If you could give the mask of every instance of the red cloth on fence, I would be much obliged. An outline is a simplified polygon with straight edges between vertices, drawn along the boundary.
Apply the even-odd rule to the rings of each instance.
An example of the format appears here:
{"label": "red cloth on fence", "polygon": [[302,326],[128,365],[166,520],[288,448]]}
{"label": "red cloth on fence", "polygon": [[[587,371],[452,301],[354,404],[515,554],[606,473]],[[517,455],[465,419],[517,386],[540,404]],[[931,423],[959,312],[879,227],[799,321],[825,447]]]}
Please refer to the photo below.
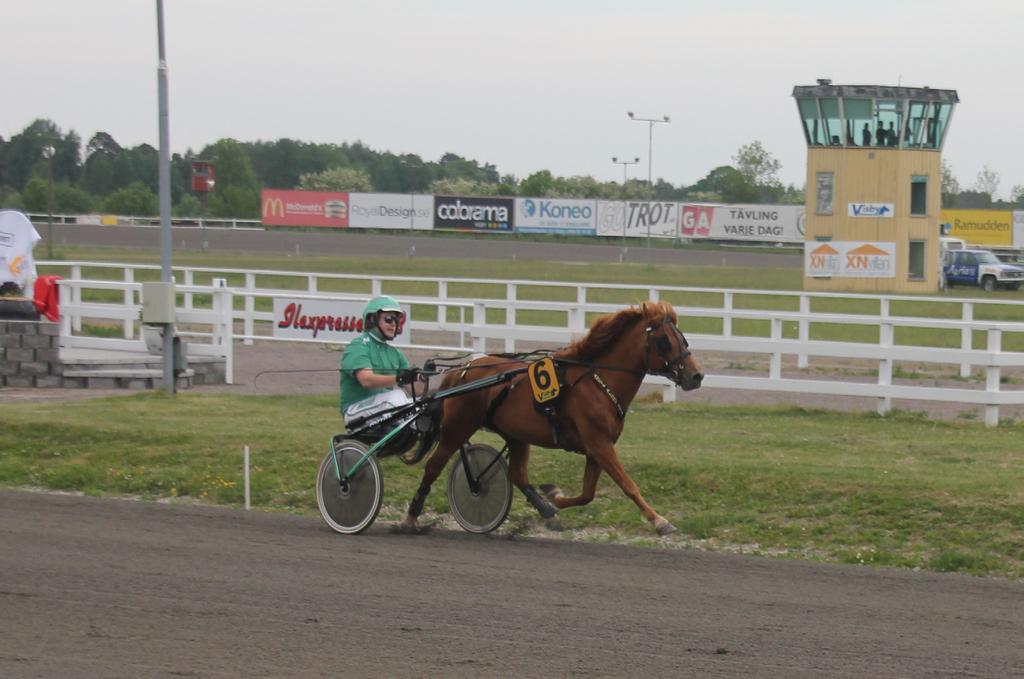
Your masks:
{"label": "red cloth on fence", "polygon": [[57,281],[61,279],[61,276],[49,275],[47,276],[39,276],[36,280],[34,286],[34,303],[38,311],[48,319],[55,322],[59,320],[59,295]]}

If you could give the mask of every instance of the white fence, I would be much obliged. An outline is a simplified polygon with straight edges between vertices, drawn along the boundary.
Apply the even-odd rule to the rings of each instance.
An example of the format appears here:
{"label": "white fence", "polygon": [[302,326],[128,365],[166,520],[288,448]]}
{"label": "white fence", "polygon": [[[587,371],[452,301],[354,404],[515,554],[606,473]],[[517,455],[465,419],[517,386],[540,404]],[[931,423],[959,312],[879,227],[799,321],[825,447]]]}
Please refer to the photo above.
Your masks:
{"label": "white fence", "polygon": [[[1024,332],[1024,322],[974,320],[976,305],[1010,305],[1024,313],[1024,305],[1011,301],[920,297],[643,286],[385,276],[372,277],[301,272],[174,267],[184,305],[178,311],[179,325],[207,327],[180,333],[190,338],[190,352],[226,356],[230,381],[233,341],[290,341],[272,337],[273,313],[268,311],[273,299],[362,300],[380,293],[391,294],[414,309],[409,325],[415,337],[435,337],[435,342],[419,341],[406,347],[434,350],[468,348],[478,351],[515,351],[518,344],[560,346],[584,334],[593,315],[621,310],[623,302],[598,302],[591,299],[631,296],[631,300],[672,299],[690,343],[699,356],[703,353],[765,357],[767,374],[746,376],[709,374],[703,387],[868,397],[876,399],[878,413],[888,413],[897,398],[983,406],[986,425],[998,425],[1000,406],[1024,405],[1024,390],[1004,389],[1005,370],[1024,367],[1024,353],[1003,350],[1004,335]],[[69,278],[62,281],[62,346],[141,349],[136,333],[142,285],[135,280],[137,272],[158,270],[157,266],[76,262],[41,262],[39,266],[68,268]],[[847,359],[868,363],[878,374],[875,382],[783,377],[783,357],[795,356],[797,368],[808,368],[811,359]],[[961,378],[970,376],[974,367],[984,369],[984,388],[894,383],[895,366],[900,363],[958,365]],[[896,343],[896,335],[905,329],[925,328],[960,331],[960,346],[947,348]],[[869,342],[811,340],[812,328],[825,324],[877,327],[877,340]],[[959,306],[959,319],[890,314],[896,302],[910,302],[920,308],[934,303]],[[121,321],[124,339],[89,338],[80,334],[83,317]],[[877,314],[812,312],[812,306],[825,306],[843,300],[877,305]],[[737,301],[769,296],[780,299],[795,310],[737,308]],[[85,290],[120,290],[119,302],[81,302]],[[82,267],[118,270],[120,280],[82,280]],[[764,336],[735,335],[734,324],[750,320],[768,326]],[[469,285],[484,286],[497,292],[492,298],[460,296],[450,292]],[[713,319],[722,326],[720,333],[686,331],[699,318]],[[691,305],[678,301],[686,296],[721,301],[716,305]],[[545,325],[519,323],[520,314],[543,316]],[[660,377],[648,379],[663,386],[666,398],[675,399],[675,389]],[[364,288],[356,293],[323,291],[341,285]],[[974,349],[974,333],[985,333],[985,349]],[[538,287],[562,301],[537,301]],[[273,277],[278,287],[259,287],[259,278]],[[213,285],[196,285],[196,278],[209,279]],[[403,294],[394,288],[416,289],[417,294]],[[199,309],[197,294],[205,296]],[[229,277],[241,284],[228,286]]]}

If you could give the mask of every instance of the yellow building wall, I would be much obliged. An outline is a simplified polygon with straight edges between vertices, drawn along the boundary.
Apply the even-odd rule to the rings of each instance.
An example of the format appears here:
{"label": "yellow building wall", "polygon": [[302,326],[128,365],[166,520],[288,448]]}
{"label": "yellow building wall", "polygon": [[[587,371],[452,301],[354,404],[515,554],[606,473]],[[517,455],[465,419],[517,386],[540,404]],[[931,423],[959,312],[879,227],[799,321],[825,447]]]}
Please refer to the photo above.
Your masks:
{"label": "yellow building wall", "polygon": [[[941,158],[938,152],[890,149],[812,148],[808,149],[805,241],[812,242],[828,236],[835,241],[895,242],[895,276],[887,278],[820,278],[804,277],[804,289],[812,291],[903,292],[936,292],[939,288],[939,230],[941,203]],[[817,174],[830,171],[833,175],[833,214],[817,215]],[[927,176],[927,216],[910,216],[911,176]],[[848,217],[850,203],[889,203],[894,205],[894,215],[890,218]],[[926,240],[924,279],[908,279],[910,240]]]}

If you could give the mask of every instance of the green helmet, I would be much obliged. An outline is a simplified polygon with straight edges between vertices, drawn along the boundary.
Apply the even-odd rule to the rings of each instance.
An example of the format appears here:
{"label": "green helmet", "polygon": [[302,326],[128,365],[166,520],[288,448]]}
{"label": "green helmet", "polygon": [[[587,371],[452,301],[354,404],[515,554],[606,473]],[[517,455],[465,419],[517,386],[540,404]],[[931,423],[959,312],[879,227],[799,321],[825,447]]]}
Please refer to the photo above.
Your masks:
{"label": "green helmet", "polygon": [[364,308],[362,313],[364,330],[371,330],[377,328],[377,314],[390,311],[398,313],[398,321],[395,332],[396,336],[401,333],[405,320],[405,313],[398,302],[390,296],[379,296],[370,300]]}

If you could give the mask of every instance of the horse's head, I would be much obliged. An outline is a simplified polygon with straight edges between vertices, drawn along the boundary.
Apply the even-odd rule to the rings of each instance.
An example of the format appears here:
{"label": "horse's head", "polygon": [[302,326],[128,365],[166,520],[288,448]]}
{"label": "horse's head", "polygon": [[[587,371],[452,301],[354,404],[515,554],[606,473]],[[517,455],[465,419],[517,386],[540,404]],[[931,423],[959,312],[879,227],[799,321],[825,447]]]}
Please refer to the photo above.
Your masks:
{"label": "horse's head", "polygon": [[645,330],[647,346],[645,354],[647,372],[668,377],[686,392],[700,387],[703,379],[703,374],[700,366],[689,350],[689,344],[677,324],[677,316],[671,305],[665,302],[646,303],[642,306],[645,318]]}

